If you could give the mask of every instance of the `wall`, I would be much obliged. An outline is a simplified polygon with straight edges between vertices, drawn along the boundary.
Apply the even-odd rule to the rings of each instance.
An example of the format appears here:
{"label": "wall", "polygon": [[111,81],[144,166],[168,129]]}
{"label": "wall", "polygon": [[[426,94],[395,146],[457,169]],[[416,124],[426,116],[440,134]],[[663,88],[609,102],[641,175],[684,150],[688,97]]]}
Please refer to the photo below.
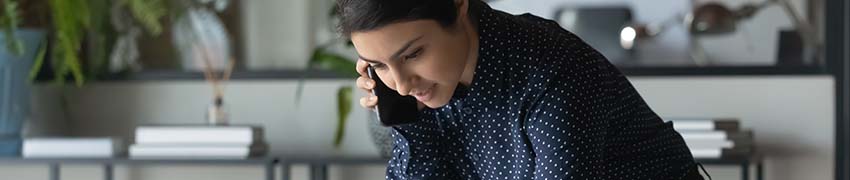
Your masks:
{"label": "wall", "polygon": [[[834,85],[831,77],[805,77],[778,76],[774,77],[701,78],[633,78],[635,85],[649,104],[658,114],[668,117],[691,117],[695,116],[714,117],[741,117],[743,128],[753,128],[757,146],[765,155],[765,179],[833,179],[834,149],[834,116],[835,108]],[[714,179],[736,179],[731,177],[725,178],[717,178]],[[713,167],[708,167],[711,172]]]}

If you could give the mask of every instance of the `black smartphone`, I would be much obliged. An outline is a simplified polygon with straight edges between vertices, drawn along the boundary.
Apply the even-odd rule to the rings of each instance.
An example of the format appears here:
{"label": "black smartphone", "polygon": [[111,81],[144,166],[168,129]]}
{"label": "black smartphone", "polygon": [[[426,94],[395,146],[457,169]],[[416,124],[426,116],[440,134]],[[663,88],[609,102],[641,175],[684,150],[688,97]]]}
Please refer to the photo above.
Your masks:
{"label": "black smartphone", "polygon": [[412,96],[401,96],[398,92],[387,87],[377,75],[373,67],[367,67],[369,77],[375,81],[375,85],[371,93],[379,98],[378,99],[375,112],[380,122],[385,126],[393,126],[417,122],[419,118],[419,111],[417,107],[417,100]]}

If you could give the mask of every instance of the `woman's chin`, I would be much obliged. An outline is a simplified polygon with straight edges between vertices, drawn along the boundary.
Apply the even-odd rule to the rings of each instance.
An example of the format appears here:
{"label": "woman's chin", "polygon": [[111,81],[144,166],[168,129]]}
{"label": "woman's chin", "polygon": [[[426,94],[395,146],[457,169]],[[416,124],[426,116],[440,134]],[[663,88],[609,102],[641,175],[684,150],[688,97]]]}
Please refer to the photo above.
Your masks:
{"label": "woman's chin", "polygon": [[421,102],[426,105],[426,106],[430,108],[435,109],[448,105],[448,104],[451,100],[454,94],[455,93],[445,93],[448,92],[454,92],[456,87],[452,87],[452,89],[445,89],[443,88],[448,88],[451,86],[435,85],[434,90],[432,93],[433,97],[430,98],[426,101]]}
{"label": "woman's chin", "polygon": [[434,109],[442,107],[448,104],[450,99],[450,98],[436,97],[428,101],[422,102],[424,104],[428,107],[432,109]]}

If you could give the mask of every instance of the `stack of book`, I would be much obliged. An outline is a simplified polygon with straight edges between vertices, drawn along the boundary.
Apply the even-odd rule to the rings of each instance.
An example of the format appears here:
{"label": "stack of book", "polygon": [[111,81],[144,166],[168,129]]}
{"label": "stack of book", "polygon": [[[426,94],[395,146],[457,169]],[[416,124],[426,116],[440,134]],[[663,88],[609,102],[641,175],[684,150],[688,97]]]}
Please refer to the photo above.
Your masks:
{"label": "stack of book", "polygon": [[58,137],[54,138],[28,138],[23,141],[22,150],[22,156],[25,158],[109,158],[122,153],[122,146],[119,140],[115,138],[81,138]]}
{"label": "stack of book", "polygon": [[267,146],[264,141],[262,128],[253,126],[207,126],[203,125],[195,126],[190,126],[142,126],[136,128],[135,137],[135,144],[131,145],[129,149],[129,154],[131,158],[143,159],[146,158],[174,158],[197,159],[244,159],[250,157],[263,156],[266,152]]}
{"label": "stack of book", "polygon": [[753,134],[751,130],[741,130],[739,120],[731,118],[708,119],[682,118],[671,119],[674,129],[680,133],[691,152],[694,158],[729,158],[746,157],[751,155],[753,151]]}

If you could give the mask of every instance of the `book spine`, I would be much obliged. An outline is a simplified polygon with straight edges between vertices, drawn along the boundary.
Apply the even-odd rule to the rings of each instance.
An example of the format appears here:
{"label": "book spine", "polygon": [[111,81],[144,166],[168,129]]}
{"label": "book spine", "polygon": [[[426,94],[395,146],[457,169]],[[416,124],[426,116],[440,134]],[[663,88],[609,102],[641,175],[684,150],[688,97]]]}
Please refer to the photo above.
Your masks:
{"label": "book spine", "polygon": [[679,119],[671,120],[673,123],[674,129],[678,131],[702,130],[707,131],[713,130],[734,131],[738,131],[740,124],[737,119],[725,118],[727,119]]}

